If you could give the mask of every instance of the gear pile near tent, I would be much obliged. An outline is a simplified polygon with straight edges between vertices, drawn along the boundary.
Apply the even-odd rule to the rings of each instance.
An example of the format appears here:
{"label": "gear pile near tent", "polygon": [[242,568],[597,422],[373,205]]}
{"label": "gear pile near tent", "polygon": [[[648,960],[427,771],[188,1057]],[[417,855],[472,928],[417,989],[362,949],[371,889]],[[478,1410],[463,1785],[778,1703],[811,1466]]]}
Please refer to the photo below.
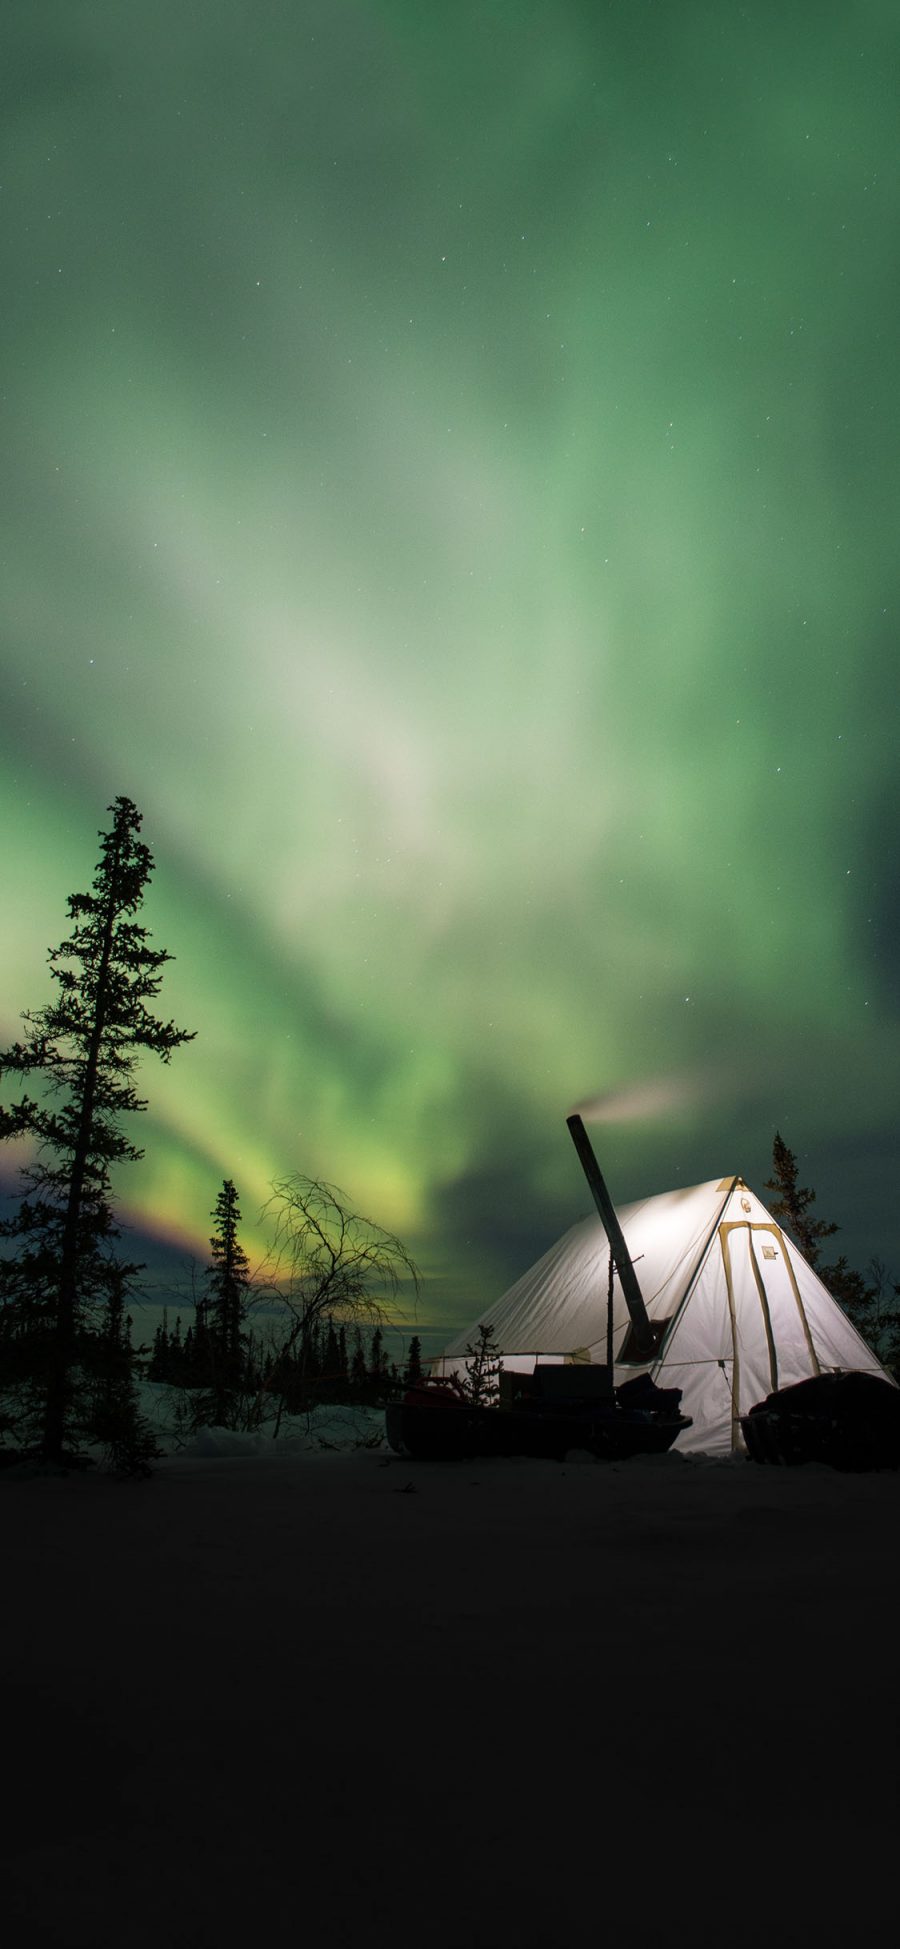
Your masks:
{"label": "gear pile near tent", "polygon": [[[617,1271],[613,1283],[612,1346],[616,1385],[639,1372],[649,1373],[660,1387],[682,1389],[682,1411],[693,1420],[675,1444],[681,1450],[725,1453],[744,1448],[739,1418],[774,1391],[818,1374],[854,1371],[891,1379],[798,1249],[740,1177],[731,1177],[652,1197],[622,1209],[618,1216],[652,1329],[652,1351],[638,1341]],[[493,1346],[507,1371],[531,1372],[538,1365],[607,1360],[609,1238],[599,1215],[573,1226],[480,1320],[494,1329]],[[433,1365],[436,1374],[462,1371],[474,1328],[455,1338]]]}

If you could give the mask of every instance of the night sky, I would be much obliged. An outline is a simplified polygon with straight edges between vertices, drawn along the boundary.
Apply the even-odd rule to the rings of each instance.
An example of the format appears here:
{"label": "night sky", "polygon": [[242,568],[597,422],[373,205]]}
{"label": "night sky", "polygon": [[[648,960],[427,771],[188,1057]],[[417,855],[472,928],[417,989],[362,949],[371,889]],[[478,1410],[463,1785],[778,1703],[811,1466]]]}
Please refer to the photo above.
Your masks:
{"label": "night sky", "polygon": [[777,1125],[857,1262],[877,1251],[899,1271],[897,871],[899,19],[895,2],[492,0],[430,8],[418,0],[195,0],[6,0],[2,32],[3,656],[0,1031],[49,995],[44,952],[65,933],[65,894],[88,885],[107,804],[120,792],[137,801],[157,867],[143,918],[174,955],[161,1004],[197,1041],[146,1076],[145,1162],[121,1178],[123,1209],[151,1234],[202,1250],[221,1177],[236,1180],[250,1234],[273,1176],[294,1169],[334,1179],[411,1247],[426,1268],[425,1318],[463,1324],[590,1205],[563,1118],[576,1101],[603,1099],[593,1137],[617,1201],[736,1171],[762,1191]]}

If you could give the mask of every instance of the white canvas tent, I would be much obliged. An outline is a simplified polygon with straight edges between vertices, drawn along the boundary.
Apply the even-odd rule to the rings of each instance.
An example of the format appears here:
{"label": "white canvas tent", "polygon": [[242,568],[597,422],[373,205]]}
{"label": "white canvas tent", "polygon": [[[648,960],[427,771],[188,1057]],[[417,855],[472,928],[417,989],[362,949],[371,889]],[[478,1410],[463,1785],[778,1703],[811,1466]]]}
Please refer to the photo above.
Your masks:
{"label": "white canvas tent", "polygon": [[[682,1389],[682,1410],[694,1423],[676,1443],[682,1450],[722,1452],[743,1448],[738,1418],[772,1391],[822,1371],[861,1370],[890,1378],[800,1252],[741,1178],[730,1178],[656,1196],[622,1209],[618,1215],[651,1322],[658,1331],[658,1352],[651,1361],[630,1358],[630,1319],[616,1274],[613,1299],[613,1350],[616,1384],[643,1370],[661,1385]],[[531,1372],[535,1364],[606,1360],[609,1243],[599,1216],[576,1224],[480,1318],[492,1327],[505,1369]],[[435,1364],[435,1372],[461,1371],[475,1327],[455,1338]]]}

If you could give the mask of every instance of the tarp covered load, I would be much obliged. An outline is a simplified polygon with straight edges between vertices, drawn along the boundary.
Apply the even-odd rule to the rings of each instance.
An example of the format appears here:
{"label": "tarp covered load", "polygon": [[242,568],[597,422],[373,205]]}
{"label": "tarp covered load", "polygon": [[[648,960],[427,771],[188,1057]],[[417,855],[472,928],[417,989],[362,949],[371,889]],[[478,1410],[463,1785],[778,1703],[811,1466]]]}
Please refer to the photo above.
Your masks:
{"label": "tarp covered load", "polygon": [[[647,1370],[659,1385],[682,1389],[682,1409],[693,1423],[676,1444],[686,1451],[726,1452],[743,1447],[739,1417],[775,1390],[822,1372],[863,1371],[890,1378],[799,1250],[741,1178],[728,1178],[657,1196],[623,1208],[618,1214],[651,1323],[657,1329],[658,1349],[652,1360],[636,1358],[630,1319],[617,1273],[613,1282],[613,1353],[616,1383]],[[506,1368],[531,1371],[537,1361],[606,1360],[609,1243],[599,1216],[575,1225],[480,1318],[494,1329],[494,1344]],[[436,1372],[460,1371],[476,1330],[474,1325],[452,1341],[436,1364]]]}

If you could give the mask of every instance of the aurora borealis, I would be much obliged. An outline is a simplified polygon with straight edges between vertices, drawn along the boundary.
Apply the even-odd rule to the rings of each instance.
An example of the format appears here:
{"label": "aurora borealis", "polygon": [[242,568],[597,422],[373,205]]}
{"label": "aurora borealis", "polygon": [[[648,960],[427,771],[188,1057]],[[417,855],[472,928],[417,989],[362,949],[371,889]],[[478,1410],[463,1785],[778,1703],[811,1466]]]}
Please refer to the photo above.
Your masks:
{"label": "aurora borealis", "polygon": [[197,1041],[146,1080],[145,1161],[121,1186],[130,1221],[202,1251],[220,1179],[235,1179],[250,1229],[274,1175],[295,1169],[330,1178],[408,1243],[425,1268],[424,1316],[462,1324],[587,1207],[563,1118],[586,1096],[609,1103],[596,1145],[618,1201],[738,1170],[762,1193],[778,1125],[851,1256],[883,1255],[899,1272],[896,820],[900,22],[895,6],[508,0],[426,9],[410,0],[258,0],[256,5],[17,0],[3,24],[3,368],[2,1020],[4,1041],[46,996],[45,950],[64,934],[66,894],[88,883],[106,807],[118,792],[137,801],[157,867],[143,918],[173,955],[161,1002]]}

